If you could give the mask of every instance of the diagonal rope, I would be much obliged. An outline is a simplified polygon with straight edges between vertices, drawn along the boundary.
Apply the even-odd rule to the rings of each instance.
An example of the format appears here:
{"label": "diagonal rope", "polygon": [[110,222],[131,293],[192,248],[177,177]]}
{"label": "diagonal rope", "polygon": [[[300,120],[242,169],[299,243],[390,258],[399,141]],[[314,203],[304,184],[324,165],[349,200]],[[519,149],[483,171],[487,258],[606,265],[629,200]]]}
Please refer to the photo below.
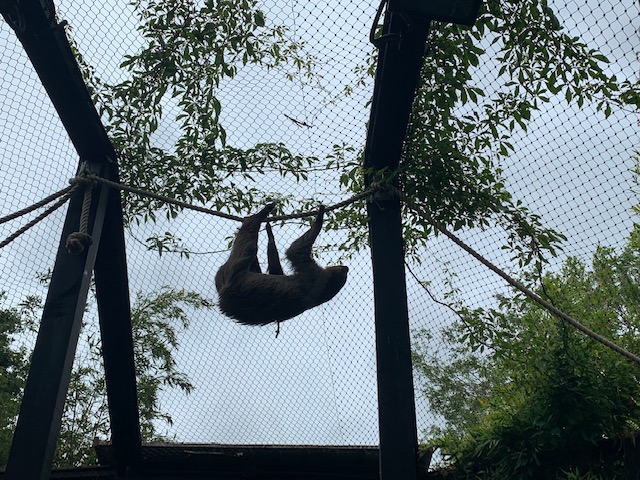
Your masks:
{"label": "diagonal rope", "polygon": [[[412,200],[395,188],[396,193],[405,204],[449,239],[503,279],[512,286],[543,307],[560,319],[584,334],[640,366],[640,358],[585,326],[581,323],[558,309],[486,259],[445,228]],[[87,180],[94,181],[116,189],[155,199],[188,209],[236,221],[243,221],[242,217],[221,212],[180,201],[169,197],[115,182],[90,174],[84,174],[71,180],[72,185],[63,189],[28,207],[0,219],[1,224],[26,214],[42,206],[59,197],[60,200],[0,243],[0,248],[5,246],[66,203],[80,183]],[[366,198],[376,191],[380,186],[376,185],[343,201],[327,207],[326,211],[336,210]],[[312,211],[271,217],[269,221],[274,221],[301,218],[313,215],[318,211]],[[83,215],[81,219],[87,217],[90,204],[86,197],[90,195],[91,188],[87,186],[85,190],[85,201],[83,205]]]}
{"label": "diagonal rope", "polygon": [[640,358],[601,335],[591,330],[580,322],[566,314],[545,300],[521,283],[493,264],[461,240],[455,235],[451,233],[439,222],[434,219],[425,211],[412,200],[396,189],[394,189],[396,193],[406,205],[440,232],[484,265],[502,278],[515,288],[547,310],[561,320],[577,329],[577,330],[599,343],[623,356],[632,362],[640,366]]}
{"label": "diagonal rope", "polygon": [[30,206],[3,217],[0,217],[0,224],[2,224],[12,220],[29,213],[43,206],[64,195],[68,193],[73,189],[75,185],[71,185],[67,187],[56,192],[37,202]]}
{"label": "diagonal rope", "polygon": [[[453,242],[506,281],[512,286],[543,307],[560,319],[584,334],[640,366],[640,358],[585,326],[581,323],[558,309],[486,259],[445,228],[442,224],[434,219],[416,203],[398,190],[394,189],[396,193],[407,206]],[[1,242],[0,248],[4,247],[66,203],[79,185],[88,180],[103,184],[112,188],[152,198],[181,207],[236,221],[243,221],[241,217],[190,204],[169,197],[133,187],[128,186],[102,178],[92,174],[84,174],[71,180],[72,185],[52,194],[31,206],[0,218],[0,224],[22,216],[61,196],[60,200]],[[366,198],[378,189],[378,184],[343,201],[327,207],[326,211],[336,210]],[[90,206],[91,187],[86,185],[81,223],[86,225]],[[270,221],[286,220],[306,217],[314,214],[318,211],[312,211],[271,217]]]}
{"label": "diagonal rope", "polygon": [[62,206],[68,201],[77,187],[77,185],[73,185],[67,189],[66,193],[55,203],[39,215],[19,229],[0,243],[0,248],[3,248],[49,215]]}
{"label": "diagonal rope", "polygon": [[105,185],[111,188],[155,199],[167,203],[182,207],[183,208],[192,210],[236,221],[243,221],[242,217],[221,212],[191,204],[163,195],[111,181],[101,177],[91,174],[85,174],[83,177]]}

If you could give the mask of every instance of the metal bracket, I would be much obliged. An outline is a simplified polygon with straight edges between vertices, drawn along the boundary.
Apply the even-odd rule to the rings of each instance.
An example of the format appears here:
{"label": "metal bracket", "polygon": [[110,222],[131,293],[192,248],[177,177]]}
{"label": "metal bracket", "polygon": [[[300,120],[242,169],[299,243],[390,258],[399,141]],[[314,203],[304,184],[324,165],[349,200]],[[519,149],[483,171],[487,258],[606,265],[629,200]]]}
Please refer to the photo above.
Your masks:
{"label": "metal bracket", "polygon": [[97,176],[103,176],[104,169],[107,162],[96,160],[85,160],[80,163],[77,172],[76,176],[81,176],[86,173],[87,174],[91,174]]}

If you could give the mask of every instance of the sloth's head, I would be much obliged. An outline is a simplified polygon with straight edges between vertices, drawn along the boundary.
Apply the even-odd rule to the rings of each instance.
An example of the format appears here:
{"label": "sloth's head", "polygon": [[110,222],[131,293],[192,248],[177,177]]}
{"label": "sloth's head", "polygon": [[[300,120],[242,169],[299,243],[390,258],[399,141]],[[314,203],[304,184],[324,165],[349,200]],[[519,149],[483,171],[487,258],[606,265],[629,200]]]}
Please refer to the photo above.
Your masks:
{"label": "sloth's head", "polygon": [[331,299],[339,292],[346,282],[348,271],[349,270],[347,266],[333,266],[325,268],[328,279],[323,290],[318,299],[319,303],[317,304],[323,303]]}

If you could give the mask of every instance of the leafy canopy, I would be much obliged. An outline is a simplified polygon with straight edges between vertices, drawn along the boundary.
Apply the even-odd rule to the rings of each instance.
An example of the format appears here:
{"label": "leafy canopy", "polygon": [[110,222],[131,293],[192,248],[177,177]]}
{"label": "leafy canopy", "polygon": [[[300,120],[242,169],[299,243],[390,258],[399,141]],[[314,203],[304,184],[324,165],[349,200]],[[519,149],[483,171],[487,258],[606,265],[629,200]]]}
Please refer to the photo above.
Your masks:
{"label": "leafy canopy", "polygon": [[[161,408],[160,393],[165,388],[177,388],[187,394],[194,388],[185,374],[178,369],[174,356],[178,346],[179,332],[189,327],[189,312],[212,307],[211,303],[195,292],[165,288],[154,294],[138,293],[132,306],[133,337],[141,432],[144,441],[155,441],[163,439],[160,429],[165,425],[171,425],[172,417]],[[100,339],[95,322],[87,321],[84,325],[70,381],[54,462],[57,467],[83,466],[97,463],[93,442],[94,438],[110,438],[110,425]],[[30,296],[16,308],[0,308],[0,466],[6,464],[19,409],[28,366],[29,345],[34,341],[36,320],[41,316],[42,300],[39,296]]]}
{"label": "leafy canopy", "polygon": [[[432,428],[427,434],[429,442],[441,446],[459,478],[575,478],[613,478],[621,474],[620,451],[611,441],[636,434],[640,426],[640,373],[637,366],[568,326],[522,296],[500,297],[500,308],[471,310],[459,304],[455,308],[458,318],[444,333],[445,339],[453,345],[453,354],[442,358],[428,350],[429,333],[419,333],[414,362],[422,390],[434,411],[445,419],[444,426]],[[632,352],[640,351],[640,229],[636,226],[625,248],[619,253],[610,248],[597,248],[590,268],[576,258],[569,258],[558,274],[546,274],[536,292],[565,312]]]}
{"label": "leafy canopy", "polygon": [[[608,59],[579,39],[566,33],[546,0],[490,0],[482,4],[480,15],[473,28],[433,22],[427,42],[427,49],[399,172],[395,172],[404,191],[428,209],[434,218],[451,229],[501,227],[507,234],[505,246],[522,266],[534,260],[543,261],[546,255],[554,255],[564,236],[543,226],[541,218],[530,210],[508,190],[500,163],[517,149],[511,138],[517,129],[526,130],[538,110],[555,97],[581,108],[589,104],[606,117],[615,109],[630,106],[640,107],[640,85],[605,73]],[[425,220],[407,210],[404,235],[409,253],[419,253],[417,247],[425,244],[433,229]],[[342,176],[342,183],[351,190],[358,191],[363,188],[360,161],[354,161]],[[369,65],[359,68],[361,85],[375,71],[375,57],[371,55]],[[351,248],[360,247],[366,241],[361,229],[350,234]],[[352,210],[339,216],[337,223],[362,213]]]}
{"label": "leafy canopy", "polygon": [[[302,44],[289,40],[285,26],[269,26],[256,0],[208,0],[204,2],[189,0],[152,1],[136,0],[133,5],[140,21],[139,31],[143,47],[136,54],[126,55],[121,65],[128,77],[120,83],[109,84],[98,77],[93,69],[77,54],[95,101],[107,124],[107,129],[120,157],[121,177],[123,182],[186,201],[213,204],[215,208],[246,212],[254,203],[263,201],[260,189],[245,186],[255,175],[270,169],[299,181],[305,179],[311,159],[293,153],[281,143],[261,143],[245,150],[227,144],[226,130],[219,120],[223,105],[218,93],[221,83],[234,77],[241,68],[279,69],[290,80],[294,74],[310,76],[311,58],[302,52]],[[129,220],[154,220],[158,211],[166,210],[168,218],[177,216],[178,208],[155,201],[125,196],[125,211]],[[178,109],[171,128],[177,130],[175,143],[167,146],[157,134],[165,108]]]}
{"label": "leafy canopy", "polygon": [[[508,191],[500,163],[516,149],[510,139],[515,129],[526,129],[536,110],[556,96],[579,107],[590,104],[607,116],[623,105],[639,106],[639,84],[606,74],[607,58],[567,32],[546,0],[490,0],[484,3],[475,27],[469,28],[433,22],[400,171],[381,173],[388,179],[398,177],[403,189],[428,208],[436,219],[454,229],[498,225],[508,233],[504,245],[521,265],[545,259],[545,252],[553,255],[564,236],[543,226],[541,219]],[[293,202],[286,192],[264,192],[263,173],[274,171],[297,182],[305,182],[313,171],[334,171],[345,193],[363,191],[362,152],[359,145],[337,145],[324,156],[305,156],[280,143],[261,143],[246,149],[227,144],[226,131],[220,120],[226,99],[220,96],[220,85],[246,68],[280,69],[287,78],[307,79],[306,88],[314,86],[316,60],[305,51],[304,45],[290,40],[285,26],[271,24],[255,0],[166,1],[135,0],[133,4],[140,20],[141,50],[123,59],[126,80],[111,85],[98,78],[90,67],[83,65],[86,78],[120,155],[123,181],[166,195],[240,213],[252,210],[267,197]],[[350,253],[367,245],[366,222],[360,203],[339,211],[327,223],[333,229],[347,229],[347,238],[339,248]],[[153,220],[161,210],[171,219],[179,213],[175,206],[127,196],[125,210],[130,221]],[[433,230],[424,220],[407,211],[404,231],[408,252],[416,255]],[[369,87],[375,68],[375,51],[366,64],[356,66],[354,83],[344,86],[346,95],[363,86]],[[157,135],[166,108],[177,109],[175,142],[169,144]],[[495,77],[488,91],[479,86],[486,77]],[[171,242],[171,235],[151,240],[158,243]]]}

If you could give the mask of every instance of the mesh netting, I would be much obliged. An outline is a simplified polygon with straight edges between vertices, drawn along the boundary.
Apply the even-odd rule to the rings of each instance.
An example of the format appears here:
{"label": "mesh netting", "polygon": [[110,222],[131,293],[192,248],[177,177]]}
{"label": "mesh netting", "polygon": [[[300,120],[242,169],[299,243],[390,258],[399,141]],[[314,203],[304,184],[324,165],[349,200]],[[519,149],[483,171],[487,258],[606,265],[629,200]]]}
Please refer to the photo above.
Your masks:
{"label": "mesh netting", "polygon": [[[158,433],[171,440],[190,442],[259,444],[376,445],[378,440],[375,349],[370,255],[366,250],[347,259],[334,247],[346,239],[344,231],[324,232],[317,243],[320,264],[349,264],[349,282],[334,300],[283,324],[277,338],[275,327],[251,328],[234,323],[215,309],[187,309],[188,327],[178,326],[177,369],[187,375],[194,388],[189,394],[178,388],[162,387],[159,405],[173,422],[157,422]],[[265,2],[262,7],[269,22],[287,26],[293,39],[304,43],[317,64],[317,83],[312,85],[294,74],[291,82],[279,71],[246,67],[220,86],[221,121],[227,131],[227,143],[243,149],[261,142],[281,142],[297,154],[326,158],[338,144],[354,147],[353,160],[364,143],[373,79],[359,85],[356,71],[373,51],[367,37],[378,3],[343,0],[325,3],[293,1],[276,4]],[[545,225],[567,235],[556,266],[569,255],[589,260],[597,245],[622,246],[632,226],[634,205],[633,150],[637,145],[637,115],[620,109],[607,117],[593,108],[568,106],[562,99],[553,99],[534,114],[526,132],[514,132],[515,151],[502,165],[509,190],[543,218]],[[0,89],[0,203],[3,215],[19,209],[67,185],[77,166],[77,154],[12,29],[0,22],[2,82]],[[134,303],[138,292],[148,295],[165,287],[194,291],[215,302],[214,273],[226,258],[238,223],[194,212],[183,212],[175,219],[129,225],[126,234],[130,289]],[[444,281],[456,272],[454,283],[466,305],[491,306],[496,294],[507,292],[504,282],[441,237],[427,242],[420,264],[411,264],[407,276],[411,329],[436,331],[452,322],[452,311],[432,301],[416,280],[429,280],[431,293],[441,300],[450,287]],[[85,59],[107,83],[126,78],[118,64],[142,45],[134,12],[124,1],[106,5],[83,1],[57,3],[58,16],[70,22],[69,32]],[[608,73],[631,79],[638,77],[638,11],[635,2],[610,0],[602,2],[556,2],[556,14],[568,32],[609,57]],[[66,211],[64,207],[0,251],[5,306],[16,306],[29,295],[45,296],[47,287],[39,278],[52,267]],[[316,169],[305,182],[295,183],[274,172],[263,173],[256,187],[266,192],[333,204],[351,195],[341,188],[338,169]],[[463,233],[462,237],[490,260],[508,270],[516,268],[500,249],[505,233],[490,229]],[[153,143],[170,150],[176,137],[175,107],[169,102]],[[273,225],[280,253],[306,228],[302,220]],[[171,232],[190,253],[149,251],[147,238]],[[431,411],[416,382],[416,406],[420,433],[440,421]],[[75,365],[87,358],[87,339],[96,335],[97,313],[90,305]],[[495,74],[492,65],[485,65],[486,75],[478,75],[477,86],[490,93]],[[435,335],[430,348],[445,355],[450,347]],[[15,338],[29,349],[34,337],[28,332]],[[0,226],[3,238],[17,228],[14,222]],[[261,233],[260,260],[265,264],[266,237]]]}

